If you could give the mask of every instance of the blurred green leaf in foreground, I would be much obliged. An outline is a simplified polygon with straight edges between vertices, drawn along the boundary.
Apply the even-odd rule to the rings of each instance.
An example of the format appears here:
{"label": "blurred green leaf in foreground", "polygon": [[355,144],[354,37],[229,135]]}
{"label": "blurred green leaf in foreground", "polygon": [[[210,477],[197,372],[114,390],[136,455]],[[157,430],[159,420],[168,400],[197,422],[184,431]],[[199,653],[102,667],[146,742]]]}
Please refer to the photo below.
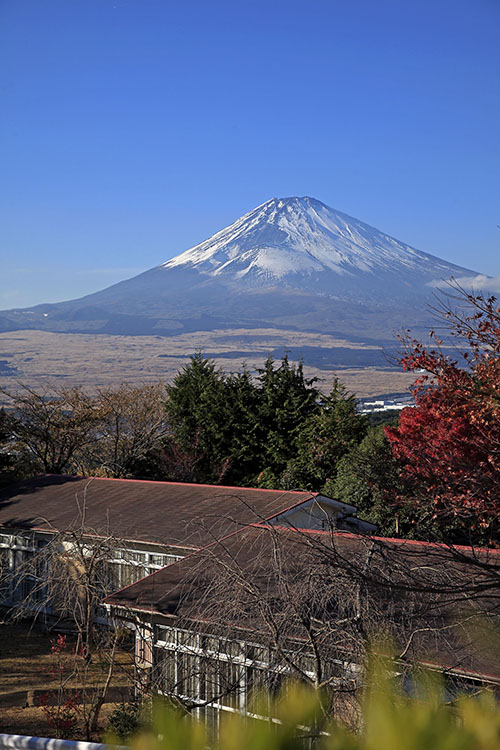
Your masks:
{"label": "blurred green leaf in foreground", "polygon": [[[164,703],[157,703],[153,710],[153,730],[140,734],[128,742],[134,750],[270,750],[500,750],[500,705],[491,691],[465,696],[450,703],[446,701],[446,690],[442,681],[424,675],[415,681],[412,692],[416,697],[405,696],[391,678],[387,661],[372,658],[363,703],[363,712],[360,730],[355,733],[325,718],[321,705],[321,696],[300,685],[288,685],[283,693],[269,704],[269,698],[263,695],[256,704],[254,716],[222,712],[218,734],[214,740],[213,729]],[[255,718],[270,714],[273,718]]]}

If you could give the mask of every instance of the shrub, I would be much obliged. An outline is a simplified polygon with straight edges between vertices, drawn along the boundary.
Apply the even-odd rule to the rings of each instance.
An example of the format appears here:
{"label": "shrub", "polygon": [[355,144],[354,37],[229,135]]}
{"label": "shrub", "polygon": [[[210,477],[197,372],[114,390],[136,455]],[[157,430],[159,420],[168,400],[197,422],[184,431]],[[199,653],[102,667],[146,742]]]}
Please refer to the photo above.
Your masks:
{"label": "shrub", "polygon": [[155,731],[141,736],[132,744],[133,750],[261,750],[383,750],[500,750],[500,707],[492,693],[486,691],[478,696],[461,698],[451,705],[446,702],[444,687],[437,683],[417,687],[418,698],[409,698],[398,691],[390,681],[382,677],[380,670],[373,673],[365,693],[362,729],[357,735],[339,725],[326,720],[321,710],[321,697],[301,686],[290,688],[276,700],[271,711],[275,720],[269,721],[232,714],[222,716],[218,739],[211,740],[206,725],[190,719],[188,715],[162,705],[154,720]]}
{"label": "shrub", "polygon": [[111,714],[108,721],[108,729],[114,737],[121,741],[125,741],[135,734],[145,726],[141,705],[138,701],[131,701],[117,706]]}

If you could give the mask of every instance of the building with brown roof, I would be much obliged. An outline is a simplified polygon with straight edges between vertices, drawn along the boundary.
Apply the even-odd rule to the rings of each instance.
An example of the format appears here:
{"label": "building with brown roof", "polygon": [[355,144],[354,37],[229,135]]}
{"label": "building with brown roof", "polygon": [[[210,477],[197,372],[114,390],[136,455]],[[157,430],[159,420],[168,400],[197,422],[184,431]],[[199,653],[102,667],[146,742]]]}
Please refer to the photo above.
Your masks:
{"label": "building with brown roof", "polygon": [[156,689],[186,703],[193,710],[209,714],[216,723],[220,711],[252,711],[252,694],[258,685],[274,692],[287,676],[328,688],[333,715],[355,714],[367,640],[389,638],[397,658],[395,662],[407,685],[414,665],[446,674],[448,690],[500,686],[500,662],[491,635],[500,625],[500,551],[387,539],[335,531],[312,531],[262,523],[243,528],[105,599],[110,612],[133,623],[137,633],[137,657],[146,679],[153,682]]}
{"label": "building with brown roof", "polygon": [[265,521],[309,528],[337,527],[371,533],[375,526],[356,518],[356,508],[316,493],[135,480],[48,475],[33,478],[0,490],[0,552],[4,574],[10,576],[9,595],[4,597],[4,602],[14,603],[15,599],[24,596],[24,588],[15,585],[15,572],[26,558],[55,534],[62,534],[80,525],[89,537],[114,537],[115,552],[110,563],[113,567],[112,583],[117,589],[249,524]]}
{"label": "building with brown roof", "polygon": [[[375,526],[356,518],[356,508],[316,493],[99,478],[43,476],[0,490],[0,553],[3,563],[2,603],[11,607],[30,594],[31,578],[16,579],[18,568],[52,538],[69,534],[79,526],[89,543],[112,536],[116,542],[107,560],[109,596],[103,601],[110,617],[123,619],[136,632],[136,660],[139,676],[157,691],[175,697],[191,709],[216,721],[221,711],[254,711],[254,693],[262,687],[273,694],[285,679],[293,677],[327,689],[333,714],[349,719],[356,714],[358,694],[368,639],[383,636],[392,641],[401,675],[414,663],[443,672],[464,686],[500,686],[500,663],[487,635],[499,626],[500,596],[500,552],[377,538]],[[71,545],[63,545],[66,554],[71,554]]]}

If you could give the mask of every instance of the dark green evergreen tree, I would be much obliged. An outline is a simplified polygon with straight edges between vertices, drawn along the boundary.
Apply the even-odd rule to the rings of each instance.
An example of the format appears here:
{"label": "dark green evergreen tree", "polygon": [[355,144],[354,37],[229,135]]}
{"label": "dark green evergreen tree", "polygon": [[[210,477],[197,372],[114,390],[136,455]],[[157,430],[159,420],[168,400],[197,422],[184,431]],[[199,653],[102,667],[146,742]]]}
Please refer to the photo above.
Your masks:
{"label": "dark green evergreen tree", "polygon": [[231,459],[230,450],[229,424],[231,420],[230,405],[227,401],[224,373],[217,369],[214,362],[197,353],[190,358],[190,362],[176,375],[172,384],[167,387],[167,398],[165,406],[169,433],[166,443],[166,451],[170,456],[174,479],[181,463],[187,468],[182,479],[199,482],[216,482],[221,480]]}
{"label": "dark green evergreen tree", "polygon": [[291,364],[285,354],[277,368],[271,356],[268,357],[263,368],[258,371],[258,402],[254,435],[257,441],[256,445],[259,456],[259,475],[257,479],[260,486],[279,486],[279,479],[289,461],[296,455],[299,438],[309,418],[319,410],[318,400],[320,392],[313,386],[317,378],[307,379],[304,375],[302,362]]}
{"label": "dark green evergreen tree", "polygon": [[170,477],[186,481],[248,485],[259,484],[258,476],[264,472],[262,486],[278,486],[278,478],[290,459],[296,454],[298,437],[309,417],[318,410],[318,392],[314,386],[314,379],[305,379],[302,363],[291,364],[286,355],[277,366],[270,356],[255,380],[246,369],[236,373],[227,375],[217,369],[214,362],[197,353],[177,376],[167,390],[166,414],[170,433],[165,446]]}
{"label": "dark green evergreen tree", "polygon": [[335,479],[327,484],[325,491],[331,496],[357,507],[359,516],[378,525],[379,533],[386,536],[412,536],[412,524],[411,515],[401,506],[395,505],[395,499],[401,491],[398,466],[392,457],[392,451],[381,425],[370,428],[361,443],[353,448],[339,461]]}
{"label": "dark green evergreen tree", "polygon": [[307,379],[304,375],[302,363],[290,363],[287,354],[277,364],[270,355],[254,380],[247,370],[227,375],[217,368],[214,362],[196,353],[167,388],[166,414],[169,427],[169,435],[165,447],[169,477],[185,481],[284,488],[298,487],[319,490],[335,478],[337,463],[342,456],[361,441],[366,433],[366,421],[356,413],[356,400],[337,379],[329,396],[322,398],[314,384],[316,379]]}
{"label": "dark green evergreen tree", "polygon": [[458,544],[469,544],[474,541],[455,518],[446,524],[438,523],[427,506],[415,503],[411,494],[406,495],[405,484],[400,475],[400,463],[393,458],[391,447],[383,429],[383,424],[370,428],[364,440],[340,460],[335,481],[329,484],[325,489],[326,494],[356,506],[361,517],[378,525],[378,532],[381,536],[436,540]]}
{"label": "dark green evergreen tree", "polygon": [[257,467],[261,460],[260,431],[258,417],[259,394],[255,383],[249,371],[245,367],[242,371],[228,375],[225,379],[225,387],[228,416],[227,425],[230,460],[227,471],[226,483],[242,486],[252,485]]}
{"label": "dark green evergreen tree", "polygon": [[309,418],[306,424],[302,427],[297,443],[297,455],[289,462],[282,479],[283,486],[294,487],[319,491],[328,487],[335,478],[339,460],[354,447],[358,445],[366,434],[367,427],[366,420],[356,412],[356,398],[348,393],[344,385],[336,377],[329,395],[322,398],[320,406]]}

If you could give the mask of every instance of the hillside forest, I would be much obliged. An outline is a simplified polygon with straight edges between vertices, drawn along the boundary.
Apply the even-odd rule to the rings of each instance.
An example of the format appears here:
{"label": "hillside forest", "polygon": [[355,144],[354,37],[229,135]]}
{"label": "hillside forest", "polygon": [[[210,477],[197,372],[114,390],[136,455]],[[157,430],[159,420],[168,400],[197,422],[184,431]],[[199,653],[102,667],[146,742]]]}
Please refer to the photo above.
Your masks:
{"label": "hillside forest", "polygon": [[314,490],[356,506],[360,517],[377,524],[382,535],[498,546],[500,466],[500,313],[496,299],[474,296],[455,286],[442,300],[438,318],[461,354],[455,358],[443,352],[438,332],[433,331],[428,346],[406,334],[401,337],[401,366],[419,374],[414,389],[415,407],[402,410],[397,424],[375,424],[356,410],[356,398],[335,378],[327,395],[321,394],[314,379],[305,378],[301,362],[267,360],[255,375],[246,369],[227,374],[198,352],[171,382],[102,389],[91,395],[80,388],[59,387],[43,393],[26,387],[11,396],[12,408],[0,412],[0,473],[2,485],[39,473],[76,474],[282,489]]}

